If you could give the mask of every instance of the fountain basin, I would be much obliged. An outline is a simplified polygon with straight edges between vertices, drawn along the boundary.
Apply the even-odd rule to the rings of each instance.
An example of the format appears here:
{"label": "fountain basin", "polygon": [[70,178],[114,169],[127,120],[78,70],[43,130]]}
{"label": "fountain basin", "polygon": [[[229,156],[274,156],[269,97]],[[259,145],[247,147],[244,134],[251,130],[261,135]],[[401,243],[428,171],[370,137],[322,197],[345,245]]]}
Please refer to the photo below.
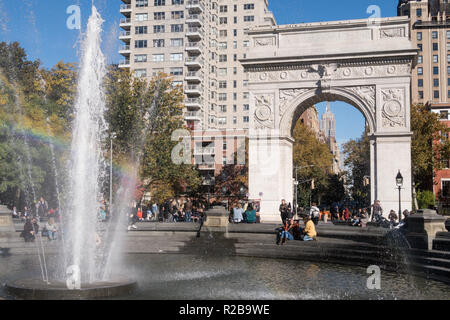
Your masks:
{"label": "fountain basin", "polygon": [[137,288],[137,282],[126,278],[117,278],[113,280],[97,282],[89,284],[82,284],[80,290],[69,290],[67,287],[65,282],[59,281],[52,281],[48,284],[38,279],[23,279],[7,283],[5,286],[7,293],[18,298],[30,300],[73,300],[84,299],[109,298],[133,293]]}

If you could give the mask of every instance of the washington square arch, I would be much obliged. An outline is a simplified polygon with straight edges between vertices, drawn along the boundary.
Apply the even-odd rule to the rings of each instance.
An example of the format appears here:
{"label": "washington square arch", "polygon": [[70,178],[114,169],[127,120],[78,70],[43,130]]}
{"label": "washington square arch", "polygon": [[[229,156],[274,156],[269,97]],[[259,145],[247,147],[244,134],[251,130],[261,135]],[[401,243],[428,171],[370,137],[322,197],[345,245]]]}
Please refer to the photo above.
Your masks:
{"label": "washington square arch", "polygon": [[249,194],[251,199],[261,199],[261,216],[263,221],[279,221],[279,204],[282,199],[293,203],[294,184],[293,175],[293,128],[303,112],[314,104],[324,101],[343,101],[355,107],[364,115],[370,134],[371,184],[371,201],[380,200],[386,216],[391,209],[398,210],[398,190],[394,181],[399,169],[404,177],[401,208],[411,210],[412,202],[410,103],[410,74],[416,58],[417,52],[409,38],[409,20],[403,16],[370,20],[354,20],[252,28],[249,32],[251,39],[251,49],[242,63],[249,75],[250,109],[249,152]]}

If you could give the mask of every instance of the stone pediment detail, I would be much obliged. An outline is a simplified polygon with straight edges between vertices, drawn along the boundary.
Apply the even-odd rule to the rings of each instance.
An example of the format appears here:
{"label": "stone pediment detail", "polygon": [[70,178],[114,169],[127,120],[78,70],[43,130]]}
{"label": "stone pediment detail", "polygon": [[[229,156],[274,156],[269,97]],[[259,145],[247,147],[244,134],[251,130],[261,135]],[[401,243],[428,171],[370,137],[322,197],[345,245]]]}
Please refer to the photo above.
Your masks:
{"label": "stone pediment detail", "polygon": [[369,106],[371,111],[375,114],[376,106],[376,87],[374,86],[358,86],[354,87],[346,87],[347,90],[351,91],[365,102],[367,106]]}
{"label": "stone pediment detail", "polygon": [[405,97],[405,90],[402,88],[393,88],[391,89],[386,89],[381,91],[382,95],[382,123],[383,127],[393,128],[398,127],[406,127],[404,101]]}
{"label": "stone pediment detail", "polygon": [[287,110],[287,109],[293,100],[302,94],[310,90],[311,89],[289,89],[285,90],[280,90],[280,97],[279,95],[280,101],[280,111],[279,109],[280,114],[280,118],[282,118]]}
{"label": "stone pediment detail", "polygon": [[255,110],[253,115],[254,119],[254,128],[257,129],[267,129],[265,128],[273,129],[275,122],[275,115],[274,111],[275,105],[275,94],[256,94],[255,97]]}
{"label": "stone pediment detail", "polygon": [[319,81],[361,78],[393,77],[404,76],[410,76],[411,68],[411,64],[388,63],[376,65],[358,64],[340,64],[332,63],[330,64],[322,64],[297,66],[297,69],[291,67],[284,70],[282,68],[271,70],[256,70],[250,73],[249,81],[257,83],[266,82],[301,81]]}

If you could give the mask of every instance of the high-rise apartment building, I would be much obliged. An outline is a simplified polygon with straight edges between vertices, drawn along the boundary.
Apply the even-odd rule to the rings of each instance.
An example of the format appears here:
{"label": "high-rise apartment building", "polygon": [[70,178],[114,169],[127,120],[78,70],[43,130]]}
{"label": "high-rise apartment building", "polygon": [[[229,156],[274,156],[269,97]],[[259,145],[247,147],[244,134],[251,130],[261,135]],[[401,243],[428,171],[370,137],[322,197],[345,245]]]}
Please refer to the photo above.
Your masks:
{"label": "high-rise apartment building", "polygon": [[132,69],[136,76],[150,78],[161,71],[174,77],[174,85],[182,85],[186,96],[185,103],[185,119],[189,128],[197,130],[249,129],[249,94],[247,88],[247,76],[238,60],[245,57],[250,45],[247,30],[256,25],[275,25],[276,23],[272,13],[268,9],[268,0],[122,0],[121,12],[124,16],[120,23],[122,30],[120,38],[124,43],[120,51],[124,58],[119,67]]}
{"label": "high-rise apartment building", "polygon": [[[449,116],[450,110],[450,2],[446,0],[400,0],[398,6],[398,15],[410,16],[410,30],[411,40],[417,47],[419,51],[417,65],[412,71],[412,103],[419,103],[430,106],[431,112],[440,114],[440,120],[450,127],[450,120]],[[440,210],[450,212],[450,165],[448,159],[436,159],[445,163],[447,168],[443,170],[435,171],[434,176],[434,193]]]}

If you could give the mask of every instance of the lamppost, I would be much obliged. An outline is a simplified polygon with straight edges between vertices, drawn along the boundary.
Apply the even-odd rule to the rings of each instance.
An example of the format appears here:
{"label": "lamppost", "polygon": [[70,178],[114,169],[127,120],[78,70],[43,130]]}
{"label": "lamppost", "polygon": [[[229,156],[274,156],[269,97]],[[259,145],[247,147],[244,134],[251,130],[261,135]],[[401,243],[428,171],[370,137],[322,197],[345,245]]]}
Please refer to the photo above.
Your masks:
{"label": "lamppost", "polygon": [[401,218],[401,191],[403,183],[403,177],[400,172],[400,169],[396,177],[396,182],[399,192],[399,223],[402,219]]}

